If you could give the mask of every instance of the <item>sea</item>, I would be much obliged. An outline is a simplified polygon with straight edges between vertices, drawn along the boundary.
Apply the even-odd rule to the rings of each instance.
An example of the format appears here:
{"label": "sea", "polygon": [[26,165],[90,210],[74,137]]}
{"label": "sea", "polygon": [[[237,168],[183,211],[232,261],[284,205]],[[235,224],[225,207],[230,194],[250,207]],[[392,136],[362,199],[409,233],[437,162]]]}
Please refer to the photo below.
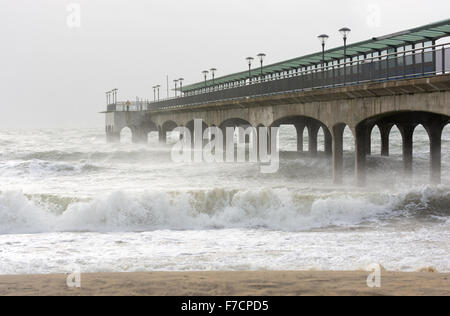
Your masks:
{"label": "sea", "polygon": [[[131,131],[123,130],[121,144],[107,144],[103,128],[73,129],[0,130],[0,275],[68,273],[75,265],[83,272],[210,271],[298,270],[331,271],[365,270],[369,265],[380,264],[388,271],[417,271],[430,267],[439,272],[450,272],[450,125],[444,130],[442,148],[442,185],[431,185],[429,179],[429,141],[426,131],[419,125],[414,135],[414,171],[412,176],[404,176],[402,162],[400,133],[394,127],[390,141],[391,157],[380,156],[380,132],[375,128],[372,137],[372,155],[368,157],[368,182],[366,187],[356,187],[354,177],[354,138],[348,129],[345,133],[345,168],[344,185],[333,185],[331,160],[324,155],[314,158],[296,152],[296,134],[293,126],[282,126],[279,133],[280,167],[275,174],[262,174],[258,163],[177,163],[171,159],[172,143],[176,142],[178,135],[169,134],[169,145],[159,145],[157,135],[151,133],[148,144],[131,144]],[[319,137],[319,151],[324,149],[323,132]],[[305,133],[305,150],[308,141]]]}

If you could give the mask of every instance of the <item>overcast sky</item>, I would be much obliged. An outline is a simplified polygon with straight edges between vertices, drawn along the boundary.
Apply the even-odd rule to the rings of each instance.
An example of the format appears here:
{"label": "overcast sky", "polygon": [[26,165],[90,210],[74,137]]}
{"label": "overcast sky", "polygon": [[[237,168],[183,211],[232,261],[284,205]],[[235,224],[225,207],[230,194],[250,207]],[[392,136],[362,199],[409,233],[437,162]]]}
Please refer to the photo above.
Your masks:
{"label": "overcast sky", "polygon": [[[171,79],[184,77],[187,84],[202,80],[202,69],[219,68],[218,76],[246,69],[245,58],[263,52],[267,54],[267,64],[315,52],[321,49],[316,36],[325,32],[331,36],[328,47],[342,45],[342,40],[337,30],[344,26],[351,27],[350,41],[355,42],[449,18],[450,0],[369,0],[314,1],[284,0],[81,0],[76,1],[54,0],[0,0],[0,48],[0,85],[1,89],[0,128],[103,127],[104,117],[97,113],[105,109],[105,91],[119,87],[119,99],[152,98],[152,86],[158,84],[165,85],[167,74]],[[77,5],[80,9],[80,25],[77,24]]]}

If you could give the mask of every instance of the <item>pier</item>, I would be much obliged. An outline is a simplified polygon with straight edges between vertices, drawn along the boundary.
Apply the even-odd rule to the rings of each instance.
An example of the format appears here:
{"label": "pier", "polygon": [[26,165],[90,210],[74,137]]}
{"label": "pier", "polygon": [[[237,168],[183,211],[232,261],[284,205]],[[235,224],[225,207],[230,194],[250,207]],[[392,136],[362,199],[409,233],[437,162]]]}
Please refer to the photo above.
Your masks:
{"label": "pier", "polygon": [[[194,119],[202,119],[204,127],[215,126],[224,129],[228,127],[277,127],[283,125],[294,125],[297,132],[298,151],[303,151],[303,132],[308,131],[309,155],[318,156],[318,132],[322,129],[325,139],[325,154],[331,157],[334,183],[339,184],[343,182],[343,134],[346,127],[352,131],[355,142],[355,167],[356,183],[362,187],[367,181],[366,158],[372,154],[371,145],[372,130],[376,127],[380,129],[383,156],[389,156],[389,136],[392,128],[396,125],[402,136],[404,174],[413,174],[413,134],[416,127],[422,125],[428,133],[430,141],[430,176],[433,183],[441,183],[441,146],[443,129],[450,121],[450,20],[440,22],[297,58],[275,64],[249,70],[176,88],[178,97],[162,100],[155,96],[153,101],[118,101],[116,89],[107,95],[106,133],[108,142],[120,142],[120,132],[126,127],[131,128],[133,143],[147,143],[149,132],[159,132],[159,142],[165,143],[167,133],[182,125],[192,130]],[[267,135],[271,140],[275,135]]]}

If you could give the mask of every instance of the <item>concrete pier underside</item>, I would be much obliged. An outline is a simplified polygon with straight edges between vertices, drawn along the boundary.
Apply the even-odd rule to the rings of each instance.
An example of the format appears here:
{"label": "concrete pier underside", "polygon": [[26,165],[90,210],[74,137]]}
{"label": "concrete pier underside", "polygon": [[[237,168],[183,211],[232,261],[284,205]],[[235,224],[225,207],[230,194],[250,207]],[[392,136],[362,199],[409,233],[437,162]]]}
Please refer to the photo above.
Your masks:
{"label": "concrete pier underside", "polygon": [[322,127],[325,137],[325,152],[332,157],[334,183],[342,183],[343,171],[343,133],[345,128],[349,127],[355,138],[355,165],[357,183],[362,186],[366,181],[366,156],[371,154],[370,137],[373,127],[378,126],[381,134],[382,156],[389,156],[389,134],[393,126],[397,126],[402,135],[404,168],[407,175],[412,173],[413,134],[415,127],[421,124],[428,132],[430,139],[431,178],[434,183],[441,182],[441,140],[443,128],[450,122],[450,74],[425,78],[394,81],[307,91],[260,97],[251,97],[237,100],[225,101],[148,111],[106,112],[106,126],[107,140],[111,142],[119,142],[122,128],[129,127],[133,135],[133,142],[147,142],[148,132],[158,131],[161,143],[166,141],[166,133],[179,126],[192,126],[193,119],[202,119],[205,126],[229,127],[236,126],[270,127],[288,124],[296,126],[298,138],[298,151],[303,151],[303,131],[307,128],[309,137],[309,151],[312,156],[317,155],[317,133]]}

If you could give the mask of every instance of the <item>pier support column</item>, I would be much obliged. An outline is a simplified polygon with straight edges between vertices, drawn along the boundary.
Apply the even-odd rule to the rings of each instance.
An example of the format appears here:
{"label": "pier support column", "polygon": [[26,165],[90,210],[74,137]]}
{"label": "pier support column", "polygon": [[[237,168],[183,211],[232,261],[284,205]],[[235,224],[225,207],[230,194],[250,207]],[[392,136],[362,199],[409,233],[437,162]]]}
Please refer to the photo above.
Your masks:
{"label": "pier support column", "polygon": [[209,140],[208,139],[204,139],[203,137],[205,133],[205,132],[208,128],[208,126],[206,126],[202,125],[202,131],[201,135],[202,141],[202,151],[203,149],[209,142]]}
{"label": "pier support column", "polygon": [[[179,138],[179,139],[181,142],[184,138],[184,134],[180,133]],[[183,127],[182,125],[181,127]]]}
{"label": "pier support column", "polygon": [[233,159],[234,162],[234,154],[233,155],[233,157],[228,157],[227,154],[227,148],[230,147],[230,150],[233,149],[233,153],[234,152],[234,137],[233,139],[229,139],[227,136],[227,127],[218,127],[220,128],[222,132],[223,142],[223,157],[224,161],[228,162],[230,160],[228,159]]}
{"label": "pier support column", "polygon": [[366,135],[366,141],[365,139],[366,147],[366,155],[369,156],[372,154],[372,144],[371,140],[372,132],[374,126],[370,126],[367,128]]}
{"label": "pier support column", "polygon": [[329,130],[325,126],[321,127],[323,128],[325,141],[324,150],[325,150],[325,154],[327,157],[331,157],[332,155],[332,136]]}
{"label": "pier support column", "polygon": [[404,171],[406,175],[412,175],[413,167],[413,135],[416,125],[412,124],[403,124],[399,126],[399,129],[402,135],[403,161],[404,167]]}
{"label": "pier support column", "polygon": [[441,148],[443,127],[437,124],[427,127],[430,140],[430,176],[432,184],[441,184],[441,163],[442,165],[441,156]]}
{"label": "pier support column", "polygon": [[260,153],[260,127],[262,126],[258,126],[257,128],[256,126],[257,140],[256,144],[257,150],[257,161],[259,162],[261,160]]}
{"label": "pier support column", "polygon": [[[264,126],[259,126],[257,129],[257,139],[258,137],[257,144],[257,153],[258,161],[261,161],[261,153],[269,155],[271,154],[271,139],[272,139],[271,135],[271,131],[270,127],[266,128],[264,133]],[[262,143],[261,145],[260,141],[263,141],[264,137],[267,137],[266,144],[266,150],[263,149],[265,148],[261,148]],[[259,129],[261,128],[262,130]]]}
{"label": "pier support column", "polygon": [[190,132],[191,140],[191,150],[194,151],[195,149],[195,144],[196,146],[195,139],[195,128],[193,124],[191,125],[188,124],[186,127]]}
{"label": "pier support column", "polygon": [[312,157],[316,157],[317,155],[318,141],[318,133],[320,126],[317,122],[312,122],[308,124],[309,144],[309,152]]}
{"label": "pier support column", "polygon": [[[244,141],[246,145],[250,144],[250,135],[246,134],[244,138]],[[240,127],[244,129],[244,131],[245,131],[252,126],[248,125],[245,125]]]}
{"label": "pier support column", "polygon": [[120,133],[112,132],[107,132],[106,137],[108,143],[120,143]]}
{"label": "pier support column", "polygon": [[297,152],[303,152],[303,147],[304,143],[303,141],[303,137],[305,126],[305,124],[303,123],[297,123],[293,126],[295,126],[297,134]]}
{"label": "pier support column", "polygon": [[379,125],[379,128],[381,136],[381,156],[388,157],[389,157],[390,153],[389,142],[389,138],[391,130],[392,130],[393,124],[382,124],[384,125]]}
{"label": "pier support column", "polygon": [[[210,142],[214,141],[216,139],[216,135],[212,133],[209,138]],[[212,128],[216,128],[216,126],[212,126]]]}
{"label": "pier support column", "polygon": [[148,143],[148,135],[147,131],[143,129],[138,128],[132,130],[132,143],[139,144],[144,144]]}
{"label": "pier support column", "polygon": [[106,133],[106,139],[107,143],[120,143],[120,132],[115,132],[114,130],[114,126],[110,125],[107,125],[105,129]]}
{"label": "pier support column", "polygon": [[159,129],[159,144],[162,145],[166,145],[167,141],[167,131],[161,127]]}
{"label": "pier support column", "polygon": [[343,137],[344,130],[346,126],[345,124],[341,124],[334,127],[332,133],[332,149],[333,171],[333,179],[335,184],[342,184],[343,182]]}
{"label": "pier support column", "polygon": [[276,136],[278,135],[272,135],[272,131],[271,127],[268,127],[267,134],[267,152],[270,156],[272,153],[272,141],[273,141],[277,141],[275,140],[277,139],[274,140],[274,136],[276,138]]}
{"label": "pier support column", "polygon": [[356,182],[358,186],[365,186],[367,178],[367,169],[366,160],[367,144],[366,145],[367,138],[367,128],[364,126],[356,128],[355,143],[355,162],[356,178]]}

